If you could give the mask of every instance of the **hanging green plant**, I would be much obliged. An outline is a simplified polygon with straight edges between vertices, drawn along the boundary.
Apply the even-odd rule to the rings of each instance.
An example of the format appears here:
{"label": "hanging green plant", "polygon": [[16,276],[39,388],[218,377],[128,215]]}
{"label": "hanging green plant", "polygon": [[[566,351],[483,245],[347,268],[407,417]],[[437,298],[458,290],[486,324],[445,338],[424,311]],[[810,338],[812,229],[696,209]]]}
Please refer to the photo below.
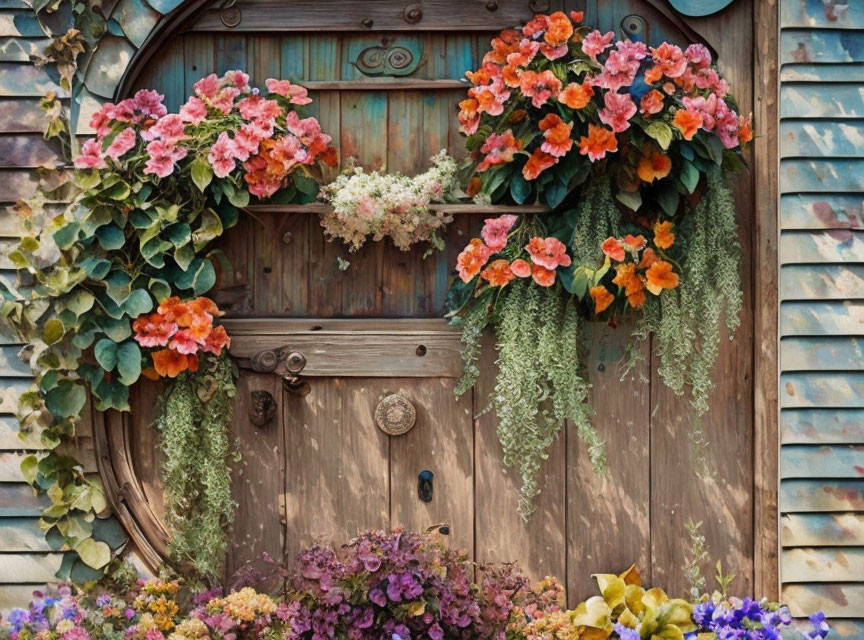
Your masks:
{"label": "hanging green plant", "polygon": [[[304,88],[286,81],[268,80],[266,93],[250,87],[246,73],[232,70],[221,77],[211,75],[194,84],[195,94],[175,113],[168,113],[159,93],[143,90],[117,104],[106,104],[89,122],[97,136],[86,141],[74,161],[72,204],[53,217],[36,205],[22,208],[27,234],[9,257],[18,269],[18,286],[7,288],[0,313],[26,347],[22,350],[34,373],[33,387],[21,397],[18,412],[22,434],[38,432],[48,452],[25,458],[21,470],[36,491],[52,500],[39,523],[58,548],[70,548],[70,563],[82,562],[88,580],[97,577],[119,545],[96,537],[98,517],[107,507],[101,488],[86,476],[80,464],[60,447],[74,437],[90,391],[96,410],[129,410],[129,387],[144,373],[168,378],[166,405],[181,401],[193,388],[198,401],[183,424],[166,415],[158,424],[170,465],[166,473],[175,545],[180,561],[200,562],[199,572],[211,576],[218,574],[216,556],[225,546],[214,539],[231,514],[226,475],[211,475],[218,467],[224,471],[233,381],[219,357],[229,340],[223,328],[213,325],[220,313],[213,302],[201,297],[217,283],[214,263],[224,258],[210,245],[235,223],[250,198],[271,198],[279,202],[313,202],[318,194],[319,163],[336,164],[335,150],[315,118],[301,118],[296,109],[311,102]],[[197,451],[195,472],[184,480],[170,461],[182,460],[166,451],[176,442],[186,452],[194,432],[210,441]],[[181,518],[199,524],[207,539],[196,540]],[[194,499],[180,494],[197,486]],[[207,392],[212,380],[217,388]]]}
{"label": "hanging green plant", "polygon": [[626,316],[637,315],[624,373],[635,364],[641,343],[652,335],[663,381],[679,395],[688,390],[697,417],[707,410],[723,315],[730,333],[737,329],[742,302],[735,205],[725,176],[743,166],[742,146],[752,138],[750,119],[741,116],[706,47],[695,43],[684,50],[667,42],[652,48],[641,42],[623,41],[581,25],[582,13],[538,15],[521,29],[504,30],[492,43],[480,69],[466,74],[473,85],[460,105],[459,119],[471,156],[466,168],[467,191],[479,202],[526,204],[539,201],[553,209],[549,214],[492,217],[458,257],[456,278],[448,294],[449,317],[463,328],[464,375],[455,391],[463,393],[477,380],[482,330],[491,324],[497,338],[499,379],[489,403],[497,412],[505,465],[518,467],[521,477],[520,512],[527,516],[537,493],[540,463],[567,419],[577,427],[597,471],[604,471],[604,448],[589,423],[588,384],[578,352],[581,322],[598,319],[616,327]]}

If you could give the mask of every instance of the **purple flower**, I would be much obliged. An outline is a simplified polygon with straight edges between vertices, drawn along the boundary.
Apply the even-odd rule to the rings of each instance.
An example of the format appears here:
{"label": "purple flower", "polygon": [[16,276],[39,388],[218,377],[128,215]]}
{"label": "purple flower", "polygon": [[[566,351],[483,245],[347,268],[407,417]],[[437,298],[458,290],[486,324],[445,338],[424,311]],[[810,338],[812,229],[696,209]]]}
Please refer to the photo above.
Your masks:
{"label": "purple flower", "polygon": [[619,623],[620,624],[616,624],[614,628],[616,632],[621,640],[640,640],[640,635],[638,631],[634,629],[625,626]]}

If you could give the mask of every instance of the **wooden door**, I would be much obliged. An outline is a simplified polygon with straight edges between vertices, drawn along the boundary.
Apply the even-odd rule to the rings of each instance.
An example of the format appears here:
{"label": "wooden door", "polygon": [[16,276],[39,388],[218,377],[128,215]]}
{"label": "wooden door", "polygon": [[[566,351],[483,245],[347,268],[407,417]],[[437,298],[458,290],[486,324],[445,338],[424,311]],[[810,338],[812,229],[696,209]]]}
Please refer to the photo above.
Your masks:
{"label": "wooden door", "polygon": [[[371,243],[354,255],[325,240],[312,208],[275,207],[256,210],[228,234],[221,246],[234,268],[221,274],[216,298],[229,312],[234,356],[247,360],[259,350],[290,348],[305,354],[310,393],[301,398],[284,391],[281,376],[242,369],[234,427],[241,457],[235,471],[236,518],[230,564],[234,568],[263,551],[282,557],[320,538],[336,542],[365,528],[402,525],[418,529],[447,522],[451,540],[480,561],[518,561],[534,576],[554,575],[566,581],[571,601],[593,592],[590,573],[622,570],[636,561],[648,581],[682,593],[687,519],[702,520],[711,550],[737,578],[737,591],[748,592],[753,581],[752,308],[746,308],[736,340],[722,343],[711,410],[702,421],[702,441],[690,437],[692,420],[686,400],[672,395],[652,373],[657,368],[646,348],[646,362],[622,383],[617,368],[627,338],[627,328],[589,327],[595,425],[608,447],[611,472],[605,479],[594,475],[580,439],[568,429],[548,452],[536,514],[525,524],[516,513],[516,478],[502,467],[494,413],[482,413],[494,383],[494,343],[488,338],[481,378],[473,392],[457,402],[451,390],[459,371],[459,336],[440,316],[456,254],[479,228],[485,215],[460,214],[448,230],[446,251],[423,261],[421,251],[401,252],[388,243]],[[226,27],[216,9],[206,11],[167,41],[132,86],[158,88],[176,108],[201,75],[245,68],[258,86],[268,77],[285,77],[310,86],[314,113],[338,143],[343,162],[355,155],[365,167],[419,172],[441,147],[462,154],[462,141],[456,131],[456,103],[465,93],[457,84],[466,69],[476,69],[492,35],[531,16],[531,10],[585,10],[587,23],[656,44],[666,39],[684,44],[703,36],[718,49],[721,67],[746,112],[751,106],[752,2],[741,0],[720,16],[683,23],[661,0],[573,1],[501,0],[497,2],[424,0],[419,21],[410,21],[408,2],[385,0],[375,2],[240,0],[241,23]],[[108,431],[117,464],[138,500],[129,519],[149,522],[144,533],[157,552],[164,551],[164,530],[159,528],[157,459],[147,421],[148,392],[141,392],[129,419]],[[402,392],[417,409],[416,425],[406,435],[388,436],[375,426],[374,410],[383,395]],[[737,184],[744,262],[745,300],[751,293],[752,180],[745,174]],[[374,49],[409,51],[413,60],[407,74],[361,70],[362,53]],[[271,394],[276,416],[262,427],[253,424],[255,390]],[[422,470],[434,473],[432,502],[420,501],[417,484]],[[337,256],[351,264],[340,271]]]}

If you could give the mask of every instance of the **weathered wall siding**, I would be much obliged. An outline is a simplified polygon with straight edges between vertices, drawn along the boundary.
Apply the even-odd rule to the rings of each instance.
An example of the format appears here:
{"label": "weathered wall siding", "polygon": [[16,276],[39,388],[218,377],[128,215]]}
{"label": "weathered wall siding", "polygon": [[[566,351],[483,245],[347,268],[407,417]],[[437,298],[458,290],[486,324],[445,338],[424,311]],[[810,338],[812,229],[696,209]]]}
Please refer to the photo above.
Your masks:
{"label": "weathered wall siding", "polygon": [[834,634],[839,638],[864,638],[864,300],[864,215],[864,9],[864,1],[779,0],[781,29],[780,48],[780,255],[781,268],[780,343],[780,457],[781,563],[782,595],[796,616],[805,616],[820,608],[839,621]]}

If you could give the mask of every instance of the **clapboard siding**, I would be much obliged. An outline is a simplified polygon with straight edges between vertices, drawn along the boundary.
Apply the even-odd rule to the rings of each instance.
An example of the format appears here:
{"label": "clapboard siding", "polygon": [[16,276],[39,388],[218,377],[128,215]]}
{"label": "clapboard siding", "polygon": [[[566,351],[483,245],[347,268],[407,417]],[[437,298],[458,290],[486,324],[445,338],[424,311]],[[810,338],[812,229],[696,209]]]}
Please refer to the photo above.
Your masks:
{"label": "clapboard siding", "polygon": [[780,223],[781,301],[780,310],[780,454],[781,566],[782,594],[795,616],[805,616],[819,609],[840,620],[833,635],[839,638],[864,638],[864,485],[864,277],[864,196],[864,1],[832,2],[820,0],[780,0]]}

